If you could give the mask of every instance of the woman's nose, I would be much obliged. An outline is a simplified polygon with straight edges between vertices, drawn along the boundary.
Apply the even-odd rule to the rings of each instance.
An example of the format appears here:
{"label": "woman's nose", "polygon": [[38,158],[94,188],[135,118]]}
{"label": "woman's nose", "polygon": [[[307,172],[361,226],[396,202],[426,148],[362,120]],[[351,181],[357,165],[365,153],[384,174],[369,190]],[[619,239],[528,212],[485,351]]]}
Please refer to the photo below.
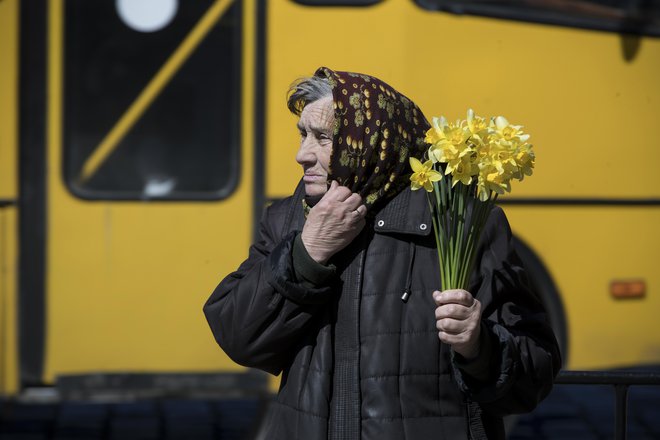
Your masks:
{"label": "woman's nose", "polygon": [[296,160],[300,165],[309,164],[313,165],[316,161],[316,157],[314,153],[314,148],[313,143],[308,137],[302,140],[299,148],[296,155]]}

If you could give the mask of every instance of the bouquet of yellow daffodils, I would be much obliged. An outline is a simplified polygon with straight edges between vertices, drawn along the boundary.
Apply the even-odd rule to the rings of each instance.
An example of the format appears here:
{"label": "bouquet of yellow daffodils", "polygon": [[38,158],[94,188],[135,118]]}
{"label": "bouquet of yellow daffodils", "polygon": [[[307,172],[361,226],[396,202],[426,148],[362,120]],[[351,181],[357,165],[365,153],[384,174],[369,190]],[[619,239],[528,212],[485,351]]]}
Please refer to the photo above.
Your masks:
{"label": "bouquet of yellow daffodils", "polygon": [[410,164],[413,171],[411,178],[411,190],[423,188],[427,191],[431,210],[440,266],[442,290],[459,288],[467,289],[479,239],[489,214],[498,195],[510,191],[510,179],[523,180],[524,176],[532,174],[535,159],[532,145],[528,142],[529,136],[521,131],[521,126],[510,124],[502,115],[488,119],[478,116],[470,109],[467,113],[467,119],[449,123],[444,117],[434,118],[432,126],[427,132],[425,141],[431,145],[427,153],[428,159],[423,163],[416,158],[410,157]]}

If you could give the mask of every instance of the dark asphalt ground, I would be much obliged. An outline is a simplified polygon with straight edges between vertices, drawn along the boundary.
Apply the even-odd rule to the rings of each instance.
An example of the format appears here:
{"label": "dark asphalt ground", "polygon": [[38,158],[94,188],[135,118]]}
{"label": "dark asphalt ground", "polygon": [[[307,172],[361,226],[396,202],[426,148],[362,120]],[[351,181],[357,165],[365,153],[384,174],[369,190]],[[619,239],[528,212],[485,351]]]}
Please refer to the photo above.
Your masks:
{"label": "dark asphalt ground", "polygon": [[[252,438],[260,415],[264,407],[263,401],[255,399],[201,400],[164,399],[156,401],[146,401],[123,403],[95,403],[23,404],[7,401],[0,408],[0,440],[56,440],[91,439],[118,440],[149,439],[211,439],[234,440]],[[614,389],[610,386],[580,385],[556,385],[550,396],[532,413],[519,417],[509,436],[511,440],[533,440],[556,439],[597,440],[614,438]],[[660,386],[632,386],[629,392],[628,440],[660,439]]]}
{"label": "dark asphalt ground", "polygon": [[23,440],[93,440],[175,439],[179,440],[208,439],[239,440],[251,438],[262,406],[258,399],[196,400],[165,399],[167,400],[107,404],[103,403],[21,404],[5,402],[0,420],[0,439]]}
{"label": "dark asphalt ground", "polygon": [[[509,434],[509,440],[554,439],[597,440],[614,439],[615,425],[615,392],[613,386],[589,385],[556,385],[551,394],[531,413],[520,417],[515,427]],[[660,386],[631,386],[628,395],[628,411],[627,440],[641,440],[660,439]]]}

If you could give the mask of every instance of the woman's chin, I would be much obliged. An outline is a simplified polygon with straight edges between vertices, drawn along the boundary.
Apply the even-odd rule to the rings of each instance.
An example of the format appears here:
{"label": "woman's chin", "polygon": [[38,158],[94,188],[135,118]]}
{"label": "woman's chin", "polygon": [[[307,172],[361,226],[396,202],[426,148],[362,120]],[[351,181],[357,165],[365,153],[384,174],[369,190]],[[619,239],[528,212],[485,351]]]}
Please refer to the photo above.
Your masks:
{"label": "woman's chin", "polygon": [[313,183],[305,183],[305,192],[307,196],[321,196],[327,192],[327,183],[322,183],[315,182]]}

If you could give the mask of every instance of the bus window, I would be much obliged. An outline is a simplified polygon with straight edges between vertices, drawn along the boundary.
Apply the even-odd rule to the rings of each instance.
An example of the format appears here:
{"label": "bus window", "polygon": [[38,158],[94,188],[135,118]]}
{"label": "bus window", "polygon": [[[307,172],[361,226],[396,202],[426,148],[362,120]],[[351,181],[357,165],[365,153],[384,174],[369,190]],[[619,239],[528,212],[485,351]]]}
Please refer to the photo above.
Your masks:
{"label": "bus window", "polygon": [[[90,2],[82,0],[65,1],[64,60],[63,76],[64,96],[63,121],[64,177],[71,191],[81,197],[89,199],[217,199],[229,196],[238,182],[241,27],[240,2],[235,2],[221,13],[214,12],[213,1],[180,2],[175,10],[167,11],[162,22],[141,24],[141,17],[130,10],[118,10],[128,2]],[[216,14],[212,20],[204,20],[211,13]],[[159,11],[146,17],[158,17]]]}
{"label": "bus window", "polygon": [[419,5],[428,9],[445,11],[458,14],[468,14],[560,25],[583,28],[628,33],[660,36],[660,2],[655,0],[529,0],[524,2],[500,0],[414,0]]}

